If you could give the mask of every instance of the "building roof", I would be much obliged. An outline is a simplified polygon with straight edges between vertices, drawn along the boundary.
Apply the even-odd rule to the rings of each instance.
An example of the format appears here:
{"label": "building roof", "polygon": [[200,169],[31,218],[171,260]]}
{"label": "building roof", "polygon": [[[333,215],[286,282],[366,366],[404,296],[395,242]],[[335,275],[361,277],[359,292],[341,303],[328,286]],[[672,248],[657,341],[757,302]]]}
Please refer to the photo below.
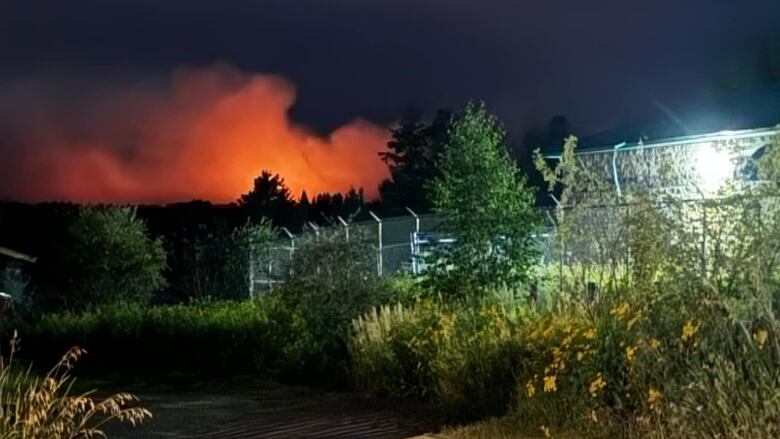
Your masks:
{"label": "building roof", "polygon": [[37,258],[25,254],[5,247],[0,247],[0,256],[4,256],[10,258],[27,262],[32,263],[37,263]]}

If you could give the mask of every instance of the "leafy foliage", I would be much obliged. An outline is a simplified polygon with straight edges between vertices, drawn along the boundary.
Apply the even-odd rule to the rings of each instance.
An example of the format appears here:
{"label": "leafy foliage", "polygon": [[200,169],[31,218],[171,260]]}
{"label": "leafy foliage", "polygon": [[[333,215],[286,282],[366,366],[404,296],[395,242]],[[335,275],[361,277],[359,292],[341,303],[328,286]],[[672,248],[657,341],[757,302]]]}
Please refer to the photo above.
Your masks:
{"label": "leafy foliage", "polygon": [[172,253],[178,256],[171,271],[176,280],[175,288],[188,298],[242,299],[248,297],[249,285],[249,262],[255,260],[260,267],[267,266],[263,262],[269,259],[271,249],[278,238],[278,231],[269,221],[263,218],[257,223],[249,223],[232,230],[223,227],[210,229],[204,226],[189,230],[180,242],[177,251]]}
{"label": "leafy foliage", "polygon": [[73,309],[124,301],[148,302],[153,292],[166,285],[163,273],[167,261],[162,240],[149,238],[144,223],[136,217],[135,210],[130,208],[107,208],[91,207],[81,209],[78,217],[69,229],[68,240],[63,246],[50,275],[55,279],[56,291],[50,291],[47,298],[53,304]]}
{"label": "leafy foliage", "polygon": [[[519,381],[515,414],[547,428],[576,428],[590,430],[597,436],[767,438],[776,436],[780,382],[777,378],[780,354],[775,341],[778,333],[777,305],[780,246],[780,225],[778,213],[777,146],[770,148],[758,164],[762,179],[756,183],[734,181],[698,200],[685,199],[659,189],[626,186],[621,195],[608,186],[575,156],[576,139],[570,137],[559,165],[549,169],[541,159],[537,160],[552,189],[561,188],[556,216],[559,243],[570,251],[569,262],[559,261],[554,298],[557,312],[533,334],[535,357]],[[677,171],[674,163],[660,162],[655,171],[660,173]],[[602,293],[588,298],[589,284]]]}
{"label": "leafy foliage", "polygon": [[[269,300],[277,324],[282,327],[276,332],[281,336],[288,333],[298,339],[305,338],[312,341],[303,364],[299,365],[313,376],[330,376],[335,383],[345,380],[347,373],[345,345],[349,322],[354,318],[375,306],[385,302],[391,293],[389,283],[377,274],[376,249],[374,245],[375,236],[365,230],[350,227],[348,240],[345,235],[346,230],[322,230],[296,242],[296,252],[291,264],[292,270],[281,287],[271,292]],[[289,345],[296,345],[298,341],[289,339]]]}
{"label": "leafy foliage", "polygon": [[481,416],[503,414],[514,393],[514,374],[520,371],[524,361],[522,342],[523,329],[532,318],[532,313],[523,305],[480,305],[452,303],[446,304],[426,300],[413,305],[392,305],[373,310],[353,321],[350,354],[355,382],[363,390],[397,398],[409,398],[421,400],[434,407],[445,419],[463,421],[477,418]]}
{"label": "leafy foliage", "polygon": [[536,262],[538,254],[533,237],[541,223],[534,209],[534,193],[526,184],[526,179],[510,157],[505,141],[505,134],[495,117],[488,113],[484,104],[469,103],[462,114],[450,128],[447,142],[438,161],[439,174],[430,184],[430,196],[435,206],[443,214],[442,230],[453,234],[457,241],[453,247],[436,251],[431,259],[430,279],[442,293],[462,297],[478,295],[489,289],[528,280],[531,265]]}

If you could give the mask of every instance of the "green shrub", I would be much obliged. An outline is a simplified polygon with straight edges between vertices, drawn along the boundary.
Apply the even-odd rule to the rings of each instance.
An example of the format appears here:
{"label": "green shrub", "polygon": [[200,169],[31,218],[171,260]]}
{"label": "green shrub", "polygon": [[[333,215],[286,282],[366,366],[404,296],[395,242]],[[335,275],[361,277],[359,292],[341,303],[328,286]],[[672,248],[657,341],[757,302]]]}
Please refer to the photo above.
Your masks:
{"label": "green shrub", "polygon": [[66,308],[74,310],[124,301],[147,303],[154,292],[166,285],[163,273],[166,266],[166,254],[161,240],[149,238],[145,224],[136,215],[135,209],[129,208],[100,207],[87,207],[80,210],[78,218],[69,226],[67,240],[58,247],[57,255],[43,260],[39,275],[46,286],[39,296],[45,306],[54,309]]}
{"label": "green shrub", "polygon": [[504,413],[514,393],[514,377],[523,363],[525,355],[521,344],[517,344],[525,327],[534,317],[525,305],[499,306],[495,305],[467,306],[424,301],[412,306],[384,306],[353,321],[353,333],[350,344],[354,380],[359,387],[368,391],[390,396],[420,399],[432,404],[448,418],[470,419],[489,414]]}
{"label": "green shrub", "polygon": [[43,315],[32,325],[31,332],[25,335],[28,354],[49,355],[48,360],[65,346],[79,345],[91,353],[82,366],[88,369],[105,371],[130,370],[141,372],[178,371],[207,372],[264,370],[273,366],[267,362],[273,357],[266,342],[269,328],[268,315],[260,303],[251,301],[239,302],[210,302],[203,301],[185,305],[149,307],[137,304],[117,304],[82,313],[69,312]]}
{"label": "green shrub", "polygon": [[265,300],[273,317],[275,343],[293,355],[286,356],[289,371],[297,373],[302,379],[307,377],[335,387],[345,385],[349,377],[346,345],[350,320],[395,297],[395,290],[403,293],[409,290],[403,287],[394,288],[392,280],[377,275],[375,241],[369,232],[354,228],[346,240],[343,230],[325,230],[296,242],[296,251],[291,265],[293,269],[286,278],[284,284],[270,292]]}
{"label": "green shrub", "polygon": [[202,299],[209,298],[231,300],[243,299],[249,296],[250,270],[250,263],[254,262],[255,267],[267,267],[271,248],[277,242],[279,232],[267,221],[263,220],[257,223],[248,223],[240,227],[232,228],[224,224],[208,226],[203,224],[190,228],[184,228],[180,231],[166,237],[166,245],[169,249],[169,263],[168,278],[171,285],[169,291],[182,299]]}

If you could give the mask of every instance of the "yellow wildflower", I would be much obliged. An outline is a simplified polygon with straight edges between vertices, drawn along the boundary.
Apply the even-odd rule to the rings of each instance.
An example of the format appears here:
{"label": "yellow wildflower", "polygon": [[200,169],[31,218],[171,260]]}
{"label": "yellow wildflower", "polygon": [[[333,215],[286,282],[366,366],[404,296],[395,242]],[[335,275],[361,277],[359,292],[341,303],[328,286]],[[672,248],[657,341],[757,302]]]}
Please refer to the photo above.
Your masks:
{"label": "yellow wildflower", "polygon": [[603,390],[607,383],[602,376],[600,372],[594,381],[590,384],[589,388],[589,392],[591,397],[595,397]]}
{"label": "yellow wildflower", "polygon": [[556,376],[554,375],[549,375],[544,377],[544,392],[548,393],[553,392],[557,390],[556,380]]}
{"label": "yellow wildflower", "polygon": [[589,329],[584,335],[586,339],[591,340],[593,340],[595,337],[596,333],[594,329]]}
{"label": "yellow wildflower", "polygon": [[768,334],[767,330],[759,329],[754,336],[758,345],[759,349],[763,349],[764,345],[766,342],[768,338]]}
{"label": "yellow wildflower", "polygon": [[534,396],[536,392],[536,387],[532,380],[529,380],[526,386],[528,397],[530,398],[534,397]]}
{"label": "yellow wildflower", "polygon": [[632,362],[635,356],[636,348],[631,346],[627,346],[625,350],[626,352],[626,358],[629,363]]}
{"label": "yellow wildflower", "polygon": [[650,340],[650,344],[651,348],[656,349],[658,349],[659,348],[661,344],[659,340],[656,338],[654,338]]}
{"label": "yellow wildflower", "polygon": [[611,314],[615,314],[624,317],[628,314],[630,309],[628,303],[624,303],[619,306],[611,310]]}
{"label": "yellow wildflower", "polygon": [[699,325],[694,325],[694,323],[689,320],[684,324],[682,331],[682,335],[681,337],[684,342],[691,340],[695,336],[699,329]]}
{"label": "yellow wildflower", "polygon": [[658,389],[654,388],[650,388],[648,392],[648,397],[647,401],[650,406],[653,410],[658,410],[659,406],[658,404],[660,401],[661,393]]}

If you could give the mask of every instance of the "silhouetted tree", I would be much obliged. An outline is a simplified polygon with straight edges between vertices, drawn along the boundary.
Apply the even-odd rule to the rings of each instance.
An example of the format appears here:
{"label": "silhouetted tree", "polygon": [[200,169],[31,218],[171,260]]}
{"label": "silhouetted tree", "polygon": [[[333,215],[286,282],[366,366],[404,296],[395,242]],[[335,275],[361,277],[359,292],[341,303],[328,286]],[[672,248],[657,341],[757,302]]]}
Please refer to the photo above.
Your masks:
{"label": "silhouetted tree", "polygon": [[285,226],[296,231],[300,230],[304,223],[312,219],[310,215],[312,207],[309,197],[305,189],[301,194],[300,198],[295,207],[295,212],[292,221]]}
{"label": "silhouetted tree", "polygon": [[425,122],[418,111],[409,110],[399,123],[398,127],[392,130],[392,139],[388,144],[388,151],[380,153],[380,157],[389,167],[391,177],[380,184],[380,192],[384,208],[409,207],[420,210],[428,210],[431,204],[423,188],[437,174],[436,159],[446,138],[448,128],[453,114],[446,110],[439,110],[431,122]]}
{"label": "silhouetted tree", "polygon": [[521,163],[530,163],[529,169],[533,168],[532,160],[525,160],[531,157],[531,152],[538,148],[544,151],[561,150],[566,138],[574,132],[570,123],[566,117],[562,115],[556,115],[551,118],[546,127],[542,128],[532,128],[528,130],[523,140],[521,150],[516,152],[517,157]]}
{"label": "silhouetted tree", "polygon": [[363,189],[356,190],[352,188],[344,195],[344,205],[342,211],[340,215],[345,218],[353,217],[363,208],[364,204],[364,198]]}
{"label": "silhouetted tree", "polygon": [[253,187],[251,191],[241,196],[238,201],[239,205],[246,210],[250,220],[254,223],[258,223],[264,218],[271,220],[276,226],[283,226],[288,224],[292,218],[295,205],[289,189],[286,185],[283,178],[278,174],[273,175],[267,171],[263,171],[261,175],[255,179]]}

